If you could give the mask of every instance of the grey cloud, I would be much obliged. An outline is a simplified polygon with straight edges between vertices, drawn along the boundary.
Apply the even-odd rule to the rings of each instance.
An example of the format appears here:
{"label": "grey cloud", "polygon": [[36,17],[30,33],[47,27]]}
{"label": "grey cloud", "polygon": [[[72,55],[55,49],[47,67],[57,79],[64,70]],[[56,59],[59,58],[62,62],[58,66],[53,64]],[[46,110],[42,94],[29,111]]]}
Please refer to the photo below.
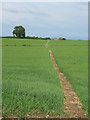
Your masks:
{"label": "grey cloud", "polygon": [[39,15],[44,16],[48,16],[50,14],[43,12],[38,11],[40,10],[35,11],[37,10],[32,10],[28,8],[27,7],[27,11],[25,11],[31,14]]}
{"label": "grey cloud", "polygon": [[17,13],[18,11],[13,9],[7,8],[2,8],[2,11],[5,11],[13,13]]}
{"label": "grey cloud", "polygon": [[29,6],[26,7],[25,5],[25,8],[24,8],[20,6],[20,9],[18,5],[18,8],[17,5],[15,9],[15,7],[8,8],[10,7],[4,6],[3,5],[2,11],[5,12],[13,13],[20,14],[18,13],[22,14],[26,14],[29,13],[30,14],[44,16],[48,16],[49,14],[45,12],[42,11],[42,12],[36,9],[34,11],[32,8],[28,8]]}

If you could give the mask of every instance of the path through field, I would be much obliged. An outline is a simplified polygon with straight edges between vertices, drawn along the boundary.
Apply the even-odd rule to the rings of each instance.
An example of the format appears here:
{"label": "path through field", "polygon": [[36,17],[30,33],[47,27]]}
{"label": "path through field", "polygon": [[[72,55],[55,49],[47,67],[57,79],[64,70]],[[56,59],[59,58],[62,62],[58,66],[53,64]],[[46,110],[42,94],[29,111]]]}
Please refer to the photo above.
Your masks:
{"label": "path through field", "polygon": [[45,45],[46,48],[48,48],[48,44],[50,40],[49,39]]}
{"label": "path through field", "polygon": [[[87,54],[87,44],[82,41],[76,41],[78,42],[72,41],[66,41],[65,43],[61,40],[59,44],[59,41],[41,40],[30,40],[24,41],[16,40],[10,40],[4,39],[3,42],[3,96],[3,116],[11,117],[15,116],[16,117],[23,117],[23,116],[31,118],[83,118],[87,118],[88,111],[87,104],[87,78]],[[77,45],[82,45],[78,48]],[[81,50],[83,54],[81,56]],[[84,48],[82,47],[84,44]],[[79,52],[79,54],[76,53]]]}
{"label": "path through field", "polygon": [[[54,66],[55,70],[56,70],[61,81],[62,88],[64,93],[65,98],[64,105],[64,109],[65,117],[77,118],[81,117],[82,118],[86,118],[87,116],[85,112],[84,112],[82,108],[82,104],[79,99],[75,92],[73,90],[71,85],[67,79],[64,75],[59,69],[58,65],[57,65],[52,52],[53,51],[49,50],[50,57]],[[47,49],[48,47],[48,42],[50,41],[48,41],[45,46]]]}
{"label": "path through field", "polygon": [[65,99],[64,108],[65,116],[67,117],[69,114],[71,118],[72,116],[73,118],[75,117],[79,118],[77,117],[86,117],[86,115],[82,109],[82,105],[78,97],[74,91],[73,90],[71,85],[66,78],[63,73],[61,73],[58,67],[58,65],[57,65],[53,56],[53,54],[51,50],[49,50],[50,56],[51,59],[56,70],[61,81],[62,88],[64,92]]}

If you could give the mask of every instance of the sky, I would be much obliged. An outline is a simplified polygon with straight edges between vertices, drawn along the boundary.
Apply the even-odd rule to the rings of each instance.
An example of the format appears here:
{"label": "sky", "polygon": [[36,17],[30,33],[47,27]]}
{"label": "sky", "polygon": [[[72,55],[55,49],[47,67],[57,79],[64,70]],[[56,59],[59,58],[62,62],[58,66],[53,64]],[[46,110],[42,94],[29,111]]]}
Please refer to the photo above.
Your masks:
{"label": "sky", "polygon": [[[5,36],[11,36],[12,34],[13,28],[18,25],[21,25],[25,27],[26,32],[26,36],[30,36],[47,37],[56,38],[60,37],[64,37],[68,39],[88,39],[88,3],[86,2],[3,2],[2,5],[2,35]],[[0,22],[1,24],[1,19]]]}

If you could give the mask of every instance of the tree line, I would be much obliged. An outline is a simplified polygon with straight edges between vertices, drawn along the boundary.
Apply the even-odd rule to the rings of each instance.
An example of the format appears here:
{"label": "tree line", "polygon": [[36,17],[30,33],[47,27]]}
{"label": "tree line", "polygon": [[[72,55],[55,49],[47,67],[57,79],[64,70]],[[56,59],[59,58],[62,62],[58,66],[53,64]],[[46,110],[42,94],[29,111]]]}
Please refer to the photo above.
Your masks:
{"label": "tree line", "polygon": [[[41,39],[45,40],[50,39],[51,41],[51,38],[49,37],[44,38],[38,37],[32,36],[34,37],[26,36],[25,29],[23,26],[15,26],[13,31],[12,34],[13,32],[13,37],[17,38],[21,38],[34,39]],[[64,38],[61,37],[56,39],[60,40],[66,40],[66,38],[65,38]]]}

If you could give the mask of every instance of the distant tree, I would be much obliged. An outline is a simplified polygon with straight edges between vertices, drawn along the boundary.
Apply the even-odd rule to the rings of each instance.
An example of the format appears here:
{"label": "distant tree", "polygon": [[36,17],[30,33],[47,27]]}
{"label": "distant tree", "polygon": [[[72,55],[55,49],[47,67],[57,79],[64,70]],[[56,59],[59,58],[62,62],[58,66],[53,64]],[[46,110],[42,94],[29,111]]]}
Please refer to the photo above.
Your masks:
{"label": "distant tree", "polygon": [[21,26],[15,26],[13,32],[13,36],[20,38],[24,38],[25,36],[25,28]]}
{"label": "distant tree", "polygon": [[61,38],[63,37],[59,38],[59,40],[66,40],[66,38]]}
{"label": "distant tree", "polygon": [[66,38],[63,38],[63,40],[66,40]]}

